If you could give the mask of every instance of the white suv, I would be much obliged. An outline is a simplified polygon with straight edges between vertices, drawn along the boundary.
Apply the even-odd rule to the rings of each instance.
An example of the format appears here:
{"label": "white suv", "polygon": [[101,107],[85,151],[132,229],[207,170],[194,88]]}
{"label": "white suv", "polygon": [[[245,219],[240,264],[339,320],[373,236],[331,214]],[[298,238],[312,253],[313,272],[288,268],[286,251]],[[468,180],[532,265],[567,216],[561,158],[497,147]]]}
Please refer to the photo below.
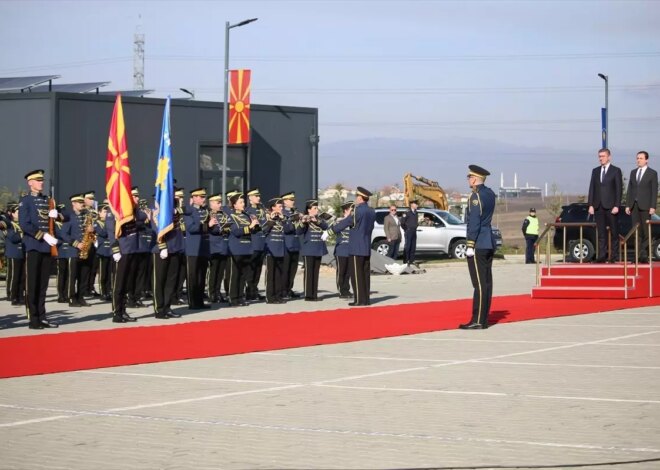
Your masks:
{"label": "white suv", "polygon": [[[466,232],[467,226],[459,218],[447,211],[429,208],[418,208],[418,220],[416,252],[421,252],[445,254],[452,258],[465,259],[466,241]],[[389,248],[384,231],[384,218],[389,212],[388,208],[377,208],[376,213],[376,219],[372,236],[372,248],[381,254],[386,255]],[[502,244],[501,232],[493,226],[493,231],[496,241],[496,248],[500,248]],[[397,216],[402,217],[409,209],[403,207],[397,209]],[[404,234],[398,251],[403,252],[405,241]]]}

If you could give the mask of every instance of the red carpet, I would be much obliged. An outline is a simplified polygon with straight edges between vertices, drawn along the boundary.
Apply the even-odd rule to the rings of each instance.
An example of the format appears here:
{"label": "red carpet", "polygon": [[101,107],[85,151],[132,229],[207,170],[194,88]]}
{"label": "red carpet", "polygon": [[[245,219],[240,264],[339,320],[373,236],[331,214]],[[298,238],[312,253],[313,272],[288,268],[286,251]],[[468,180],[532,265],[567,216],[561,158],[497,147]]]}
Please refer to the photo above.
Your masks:
{"label": "red carpet", "polygon": [[[0,339],[0,374],[1,378],[146,363],[189,359],[346,342],[454,329],[469,319],[471,299],[412,304],[271,315],[184,323],[159,326],[119,328],[104,330],[23,336]],[[659,305],[660,297],[623,300],[533,299],[528,295],[494,297],[491,312],[491,323],[502,323]],[[476,332],[481,338],[486,332]]]}

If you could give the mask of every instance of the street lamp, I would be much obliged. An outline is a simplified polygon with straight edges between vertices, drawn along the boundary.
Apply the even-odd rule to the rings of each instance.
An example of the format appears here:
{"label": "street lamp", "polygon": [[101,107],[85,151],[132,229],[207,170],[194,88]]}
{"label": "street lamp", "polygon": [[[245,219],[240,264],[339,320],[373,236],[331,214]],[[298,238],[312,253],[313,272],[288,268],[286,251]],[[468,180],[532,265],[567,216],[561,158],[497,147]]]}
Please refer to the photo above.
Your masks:
{"label": "street lamp", "polygon": [[230,29],[246,25],[257,20],[258,18],[251,18],[232,25],[228,22],[226,22],[225,31],[225,50],[224,73],[224,91],[223,114],[223,130],[222,153],[222,198],[224,198],[227,190],[226,185],[227,153],[228,127],[228,86],[229,64],[229,33]]}
{"label": "street lamp", "polygon": [[195,96],[194,91],[190,91],[184,88],[179,88],[180,90],[181,91],[189,95],[190,95],[190,99],[193,100],[195,99]]}
{"label": "street lamp", "polygon": [[603,111],[602,118],[602,142],[603,148],[608,148],[609,126],[608,128],[609,119],[608,96],[608,76],[601,73],[599,73],[598,76],[605,81],[605,107]]}

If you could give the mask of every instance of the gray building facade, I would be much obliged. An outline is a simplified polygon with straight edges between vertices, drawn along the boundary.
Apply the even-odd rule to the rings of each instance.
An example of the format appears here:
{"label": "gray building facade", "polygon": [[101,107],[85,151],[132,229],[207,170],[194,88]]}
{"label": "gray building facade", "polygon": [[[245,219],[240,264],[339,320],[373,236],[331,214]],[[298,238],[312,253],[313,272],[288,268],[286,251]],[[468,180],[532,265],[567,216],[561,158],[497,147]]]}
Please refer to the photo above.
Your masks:
{"label": "gray building facade", "polygon": [[[0,94],[0,189],[16,193],[26,190],[24,174],[39,167],[47,171],[46,178],[52,179],[57,201],[68,202],[68,196],[76,192],[96,190],[98,199],[105,198],[105,168],[109,129],[115,97],[101,95],[53,92],[44,93]],[[229,145],[227,157],[227,190],[238,189],[244,191],[253,186],[261,187],[263,200],[290,191],[295,191],[300,204],[317,194],[318,109],[308,108],[251,104],[251,141],[249,145]],[[204,185],[210,193],[221,192],[223,103],[182,100],[171,100],[171,134],[174,174],[177,184],[188,191]],[[165,99],[122,97],[128,151],[133,185],[140,187],[142,197],[150,198],[153,192]]]}

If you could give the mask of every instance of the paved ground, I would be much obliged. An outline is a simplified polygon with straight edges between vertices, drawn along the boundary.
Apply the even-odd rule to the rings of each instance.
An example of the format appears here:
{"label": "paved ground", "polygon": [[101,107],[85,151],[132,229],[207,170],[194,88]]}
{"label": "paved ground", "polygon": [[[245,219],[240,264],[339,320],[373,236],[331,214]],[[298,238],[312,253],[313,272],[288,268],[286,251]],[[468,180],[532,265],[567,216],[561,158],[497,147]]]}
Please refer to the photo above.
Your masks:
{"label": "paved ground", "polygon": [[[251,354],[1,380],[0,385],[0,469],[79,469],[412,468],[492,468],[549,465],[559,468],[600,463],[596,468],[611,468],[614,462],[637,461],[614,468],[660,469],[660,310],[647,308],[498,325],[486,331],[449,331],[378,340]],[[465,265],[447,265],[416,276],[374,278],[373,287],[384,304],[469,296]],[[495,269],[496,295],[527,292],[533,283],[533,267],[502,260]],[[184,316],[188,321],[267,312],[264,305]],[[63,314],[71,321],[58,331],[112,327],[106,318],[87,322],[81,313]],[[5,336],[35,332],[20,327],[0,331]],[[281,311],[304,310],[308,303],[295,301]],[[313,307],[336,308],[340,301],[329,299]],[[333,285],[329,272],[322,281],[328,291]],[[156,324],[154,318],[143,318],[139,324]]]}

